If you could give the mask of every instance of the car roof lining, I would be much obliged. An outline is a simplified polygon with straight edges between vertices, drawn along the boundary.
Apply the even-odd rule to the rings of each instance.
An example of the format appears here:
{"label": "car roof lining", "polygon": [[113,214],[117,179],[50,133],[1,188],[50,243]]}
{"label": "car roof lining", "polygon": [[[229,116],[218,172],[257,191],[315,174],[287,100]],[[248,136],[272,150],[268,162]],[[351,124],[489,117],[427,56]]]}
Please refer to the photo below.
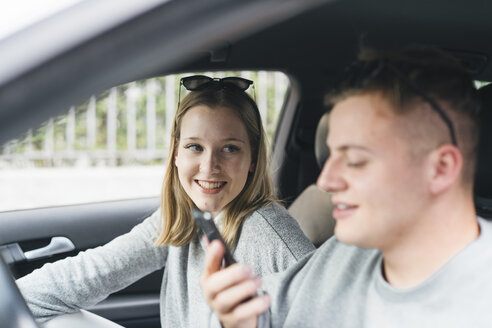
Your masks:
{"label": "car roof lining", "polygon": [[200,69],[204,70],[223,69],[262,69],[286,71],[294,74],[303,70],[321,71],[329,74],[340,71],[343,67],[343,63],[350,63],[355,57],[362,39],[366,44],[379,48],[392,48],[411,43],[431,44],[465,57],[475,69],[477,79],[491,81],[492,71],[488,60],[492,52],[492,45],[489,41],[492,24],[488,14],[492,8],[492,4],[477,0],[452,2],[443,10],[442,1],[395,2],[390,0],[365,1],[361,0],[345,0],[330,3],[253,34],[235,42],[221,41],[229,47],[227,60],[218,62],[207,60],[204,56],[183,66],[179,70]]}

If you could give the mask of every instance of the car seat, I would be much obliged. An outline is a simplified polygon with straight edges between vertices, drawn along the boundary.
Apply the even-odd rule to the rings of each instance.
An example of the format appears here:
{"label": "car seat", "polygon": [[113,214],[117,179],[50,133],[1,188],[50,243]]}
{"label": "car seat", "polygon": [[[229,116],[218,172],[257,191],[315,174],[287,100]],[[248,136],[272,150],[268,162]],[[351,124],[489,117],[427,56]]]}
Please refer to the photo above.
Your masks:
{"label": "car seat", "polygon": [[485,218],[492,218],[492,151],[491,147],[492,141],[492,83],[478,90],[482,102],[482,106],[480,114],[480,138],[478,150],[477,167],[475,179],[475,203],[477,214]]}
{"label": "car seat", "polygon": [[[317,248],[326,240],[333,236],[334,232],[335,221],[332,216],[333,208],[334,207],[331,201],[331,194],[318,188],[316,184],[312,184],[305,188],[301,193],[288,208],[290,214],[296,219],[304,233]],[[315,154],[318,165],[321,169],[329,155],[329,150],[326,144],[326,140],[328,133],[328,122],[329,114],[325,113],[321,118],[318,124],[315,137]]]}

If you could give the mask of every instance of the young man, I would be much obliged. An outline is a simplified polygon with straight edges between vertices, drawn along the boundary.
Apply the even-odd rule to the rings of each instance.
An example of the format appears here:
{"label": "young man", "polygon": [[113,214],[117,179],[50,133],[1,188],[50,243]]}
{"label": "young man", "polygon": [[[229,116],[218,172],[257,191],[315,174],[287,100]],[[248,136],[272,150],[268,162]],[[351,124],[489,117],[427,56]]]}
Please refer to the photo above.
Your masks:
{"label": "young man", "polygon": [[261,283],[259,278],[250,276],[250,269],[242,264],[219,271],[223,247],[217,243],[211,243],[202,282],[205,297],[225,327],[271,326],[282,327],[483,327],[492,325],[491,301],[492,283],[488,273],[492,265],[492,223],[476,216],[473,198],[473,190],[478,132],[479,99],[471,79],[452,58],[432,48],[412,47],[396,52],[383,54],[363,53],[337,92],[330,96],[333,108],[330,114],[328,143],[331,153],[318,179],[318,186],[331,194],[336,207],[332,215],[336,220],[335,235],[313,254],[279,276],[265,277],[263,286],[269,294],[242,301],[253,293]]}

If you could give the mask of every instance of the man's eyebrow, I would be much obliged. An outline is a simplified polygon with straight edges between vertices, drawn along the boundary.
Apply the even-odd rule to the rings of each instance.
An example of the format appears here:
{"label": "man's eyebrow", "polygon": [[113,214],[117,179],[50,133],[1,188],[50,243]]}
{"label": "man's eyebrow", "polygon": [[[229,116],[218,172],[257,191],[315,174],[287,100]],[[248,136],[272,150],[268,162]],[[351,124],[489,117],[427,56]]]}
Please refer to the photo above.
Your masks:
{"label": "man's eyebrow", "polygon": [[372,153],[372,151],[366,147],[360,145],[354,144],[347,144],[336,147],[335,149],[342,152],[345,152],[352,149],[364,151],[370,153]]}

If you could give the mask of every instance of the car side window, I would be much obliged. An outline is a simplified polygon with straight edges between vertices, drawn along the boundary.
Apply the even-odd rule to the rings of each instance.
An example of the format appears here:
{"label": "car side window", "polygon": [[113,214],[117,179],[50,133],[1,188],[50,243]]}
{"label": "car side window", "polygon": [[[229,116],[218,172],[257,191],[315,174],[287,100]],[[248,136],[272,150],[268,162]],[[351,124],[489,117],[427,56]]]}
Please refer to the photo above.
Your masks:
{"label": "car side window", "polygon": [[[38,130],[30,130],[18,138],[3,145],[0,156],[0,211],[4,211],[124,199],[159,196],[160,192],[168,150],[171,125],[178,102],[180,77],[201,74],[213,77],[240,76],[254,81],[254,87],[247,90],[257,102],[269,140],[271,143],[289,84],[287,76],[281,72],[261,71],[208,72],[172,75],[137,81],[114,87],[90,98],[80,105],[69,108],[66,114],[48,119]],[[181,99],[185,94],[185,89],[181,87]]]}

